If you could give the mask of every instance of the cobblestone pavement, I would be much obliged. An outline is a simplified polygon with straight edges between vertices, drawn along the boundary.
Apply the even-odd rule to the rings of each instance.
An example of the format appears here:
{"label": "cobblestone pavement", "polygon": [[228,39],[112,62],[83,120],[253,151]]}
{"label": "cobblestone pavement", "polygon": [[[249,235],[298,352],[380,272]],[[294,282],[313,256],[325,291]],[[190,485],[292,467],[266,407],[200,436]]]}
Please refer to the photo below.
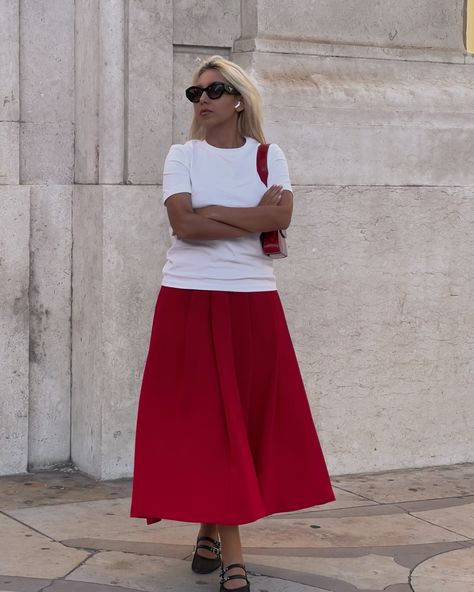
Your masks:
{"label": "cobblestone pavement", "polygon": [[[334,477],[333,482],[337,499],[330,504],[285,514],[277,514],[240,527],[244,558],[249,574],[252,592],[380,592],[474,592],[474,463]],[[204,576],[193,573],[190,567],[198,524],[166,520],[148,527],[143,520],[128,518],[131,480],[98,482],[70,469],[0,477],[0,592],[38,592],[46,588],[51,592],[125,592],[133,590],[156,592],[218,592],[219,571]]]}

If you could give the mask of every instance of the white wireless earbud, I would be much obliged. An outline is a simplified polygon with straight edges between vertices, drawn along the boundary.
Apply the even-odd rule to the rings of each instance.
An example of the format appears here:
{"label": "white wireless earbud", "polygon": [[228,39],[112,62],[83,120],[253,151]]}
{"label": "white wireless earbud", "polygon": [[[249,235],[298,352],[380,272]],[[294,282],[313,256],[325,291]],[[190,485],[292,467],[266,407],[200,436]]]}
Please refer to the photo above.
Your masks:
{"label": "white wireless earbud", "polygon": [[235,106],[235,108],[238,108],[240,105],[240,101],[238,101]]}

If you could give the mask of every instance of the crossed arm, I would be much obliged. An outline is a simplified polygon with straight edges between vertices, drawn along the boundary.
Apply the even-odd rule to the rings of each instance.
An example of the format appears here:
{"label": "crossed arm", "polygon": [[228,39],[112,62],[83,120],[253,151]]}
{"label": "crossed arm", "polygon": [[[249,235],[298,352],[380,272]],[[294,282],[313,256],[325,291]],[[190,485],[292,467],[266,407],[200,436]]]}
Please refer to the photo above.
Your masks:
{"label": "crossed arm", "polygon": [[272,187],[264,195],[259,205],[255,207],[230,207],[214,205],[192,210],[191,197],[189,193],[174,194],[166,202],[169,220],[174,233],[178,239],[197,240],[208,240],[238,237],[251,233],[288,228],[291,221],[293,202],[293,193],[285,189],[281,193]]}

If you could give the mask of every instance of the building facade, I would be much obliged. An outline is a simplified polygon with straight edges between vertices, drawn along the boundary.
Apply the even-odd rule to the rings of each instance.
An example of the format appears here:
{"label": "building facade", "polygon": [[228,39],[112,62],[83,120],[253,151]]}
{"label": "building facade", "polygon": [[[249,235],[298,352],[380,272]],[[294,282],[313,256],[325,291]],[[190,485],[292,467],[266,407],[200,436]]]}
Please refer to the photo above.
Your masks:
{"label": "building facade", "polygon": [[280,144],[287,156],[295,195],[294,219],[288,232],[289,258],[275,263],[279,288],[317,426],[332,474],[473,461],[474,389],[474,152],[474,65],[471,14],[465,0],[378,0],[318,0],[282,3],[265,0],[0,0],[0,377],[0,474],[12,474],[70,463],[98,479],[131,476],[136,409],[156,298],[168,243],[167,216],[161,200],[162,167],[170,143],[185,142],[192,110],[183,93],[194,69],[206,56],[218,53],[239,63],[250,73],[263,94],[266,140]]}

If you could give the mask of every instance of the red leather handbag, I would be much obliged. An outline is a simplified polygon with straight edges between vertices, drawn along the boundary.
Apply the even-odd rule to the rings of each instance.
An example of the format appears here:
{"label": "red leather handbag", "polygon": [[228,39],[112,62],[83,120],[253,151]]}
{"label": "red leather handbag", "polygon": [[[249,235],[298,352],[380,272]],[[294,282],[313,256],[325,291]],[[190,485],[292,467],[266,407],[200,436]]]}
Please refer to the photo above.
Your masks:
{"label": "red leather handbag", "polygon": [[[284,229],[261,232],[260,238],[264,254],[272,258],[283,258],[287,257],[286,232]],[[269,144],[259,144],[257,151],[257,171],[263,183],[267,186],[268,175],[267,156]]]}

